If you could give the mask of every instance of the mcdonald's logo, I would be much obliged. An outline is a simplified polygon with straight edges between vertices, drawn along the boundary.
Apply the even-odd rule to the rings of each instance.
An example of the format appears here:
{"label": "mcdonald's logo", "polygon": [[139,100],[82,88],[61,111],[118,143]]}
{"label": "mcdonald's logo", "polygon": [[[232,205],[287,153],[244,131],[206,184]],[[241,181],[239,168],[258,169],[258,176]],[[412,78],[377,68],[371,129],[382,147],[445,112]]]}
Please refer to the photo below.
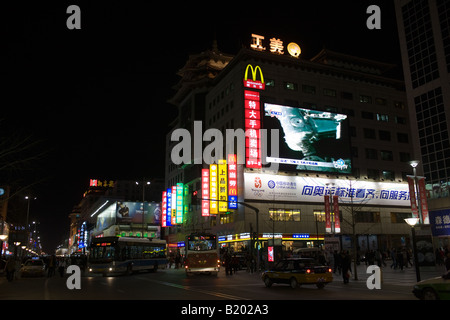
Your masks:
{"label": "mcdonald's logo", "polygon": [[[248,64],[245,71],[244,76],[244,87],[263,90],[265,89],[265,86],[263,74],[261,68],[257,65],[254,69],[251,64]],[[252,80],[248,80],[248,74],[249,68],[252,76]],[[259,70],[260,80],[256,80],[257,78],[257,73]]]}

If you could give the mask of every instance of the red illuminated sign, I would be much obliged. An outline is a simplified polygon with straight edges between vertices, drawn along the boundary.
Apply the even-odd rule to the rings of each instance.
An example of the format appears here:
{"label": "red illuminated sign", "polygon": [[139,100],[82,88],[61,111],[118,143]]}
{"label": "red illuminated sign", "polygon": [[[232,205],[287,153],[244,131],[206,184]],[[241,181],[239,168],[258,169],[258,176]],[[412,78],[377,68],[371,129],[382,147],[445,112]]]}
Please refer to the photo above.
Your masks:
{"label": "red illuminated sign", "polygon": [[[251,168],[261,168],[261,151],[260,138],[261,120],[260,99],[260,95],[258,91],[244,90],[244,124],[246,135],[246,167]],[[262,90],[266,89],[265,88],[263,75],[260,67],[258,66],[254,67],[248,64],[244,76],[244,87]],[[248,73],[249,69],[251,72],[253,80],[248,80]],[[258,70],[261,81],[256,80]]]}
{"label": "red illuminated sign", "polygon": [[167,200],[166,191],[163,191],[162,194],[162,220],[161,218],[162,227],[167,227]]}
{"label": "red illuminated sign", "polygon": [[202,169],[202,199],[201,203],[202,209],[201,208],[202,216],[208,216],[210,215],[209,200],[202,200],[205,199],[209,199],[209,191],[210,187],[209,178],[210,172],[209,174],[209,169]]}

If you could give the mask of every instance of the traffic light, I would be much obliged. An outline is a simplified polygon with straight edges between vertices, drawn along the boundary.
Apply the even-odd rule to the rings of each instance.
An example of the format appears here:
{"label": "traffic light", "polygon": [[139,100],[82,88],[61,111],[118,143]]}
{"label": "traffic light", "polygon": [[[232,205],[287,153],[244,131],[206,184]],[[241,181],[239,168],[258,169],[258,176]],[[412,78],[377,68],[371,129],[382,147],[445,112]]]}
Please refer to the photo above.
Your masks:
{"label": "traffic light", "polygon": [[197,205],[199,204],[199,200],[197,196],[198,192],[196,189],[195,191],[193,191],[191,198],[191,205]]}

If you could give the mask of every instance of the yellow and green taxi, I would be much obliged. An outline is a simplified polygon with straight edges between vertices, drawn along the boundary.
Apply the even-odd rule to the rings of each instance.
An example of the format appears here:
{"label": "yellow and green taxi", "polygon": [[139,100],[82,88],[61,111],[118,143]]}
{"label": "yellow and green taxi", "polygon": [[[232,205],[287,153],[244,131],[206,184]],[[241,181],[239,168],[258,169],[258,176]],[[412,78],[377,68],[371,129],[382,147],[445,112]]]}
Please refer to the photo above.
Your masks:
{"label": "yellow and green taxi", "polygon": [[448,272],[442,276],[420,281],[414,286],[413,291],[414,295],[418,298],[424,300],[450,300],[450,272]]}
{"label": "yellow and green taxi", "polygon": [[262,274],[262,279],[266,287],[270,288],[273,283],[281,283],[288,284],[293,288],[303,284],[314,284],[319,288],[323,288],[328,283],[332,282],[333,278],[332,273],[332,269],[328,266],[321,265],[311,258],[287,258],[289,259],[284,259],[277,263],[274,268],[266,271]]}

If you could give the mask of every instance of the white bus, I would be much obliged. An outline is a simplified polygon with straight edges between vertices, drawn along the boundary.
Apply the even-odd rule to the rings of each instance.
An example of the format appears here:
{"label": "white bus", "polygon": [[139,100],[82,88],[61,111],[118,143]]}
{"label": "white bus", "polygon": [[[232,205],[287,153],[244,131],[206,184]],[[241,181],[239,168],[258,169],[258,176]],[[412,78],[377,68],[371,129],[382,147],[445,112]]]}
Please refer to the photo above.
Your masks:
{"label": "white bus", "polygon": [[194,273],[207,273],[217,275],[220,269],[220,262],[216,235],[205,233],[192,233],[186,239],[186,248],[185,269],[188,276]]}
{"label": "white bus", "polygon": [[155,271],[158,269],[166,268],[168,262],[166,254],[167,252],[167,245],[165,240],[143,238],[121,237],[102,237],[100,238],[94,238],[91,243],[88,268],[89,273],[100,273],[104,275],[119,273],[126,274],[131,274],[138,271]]}

